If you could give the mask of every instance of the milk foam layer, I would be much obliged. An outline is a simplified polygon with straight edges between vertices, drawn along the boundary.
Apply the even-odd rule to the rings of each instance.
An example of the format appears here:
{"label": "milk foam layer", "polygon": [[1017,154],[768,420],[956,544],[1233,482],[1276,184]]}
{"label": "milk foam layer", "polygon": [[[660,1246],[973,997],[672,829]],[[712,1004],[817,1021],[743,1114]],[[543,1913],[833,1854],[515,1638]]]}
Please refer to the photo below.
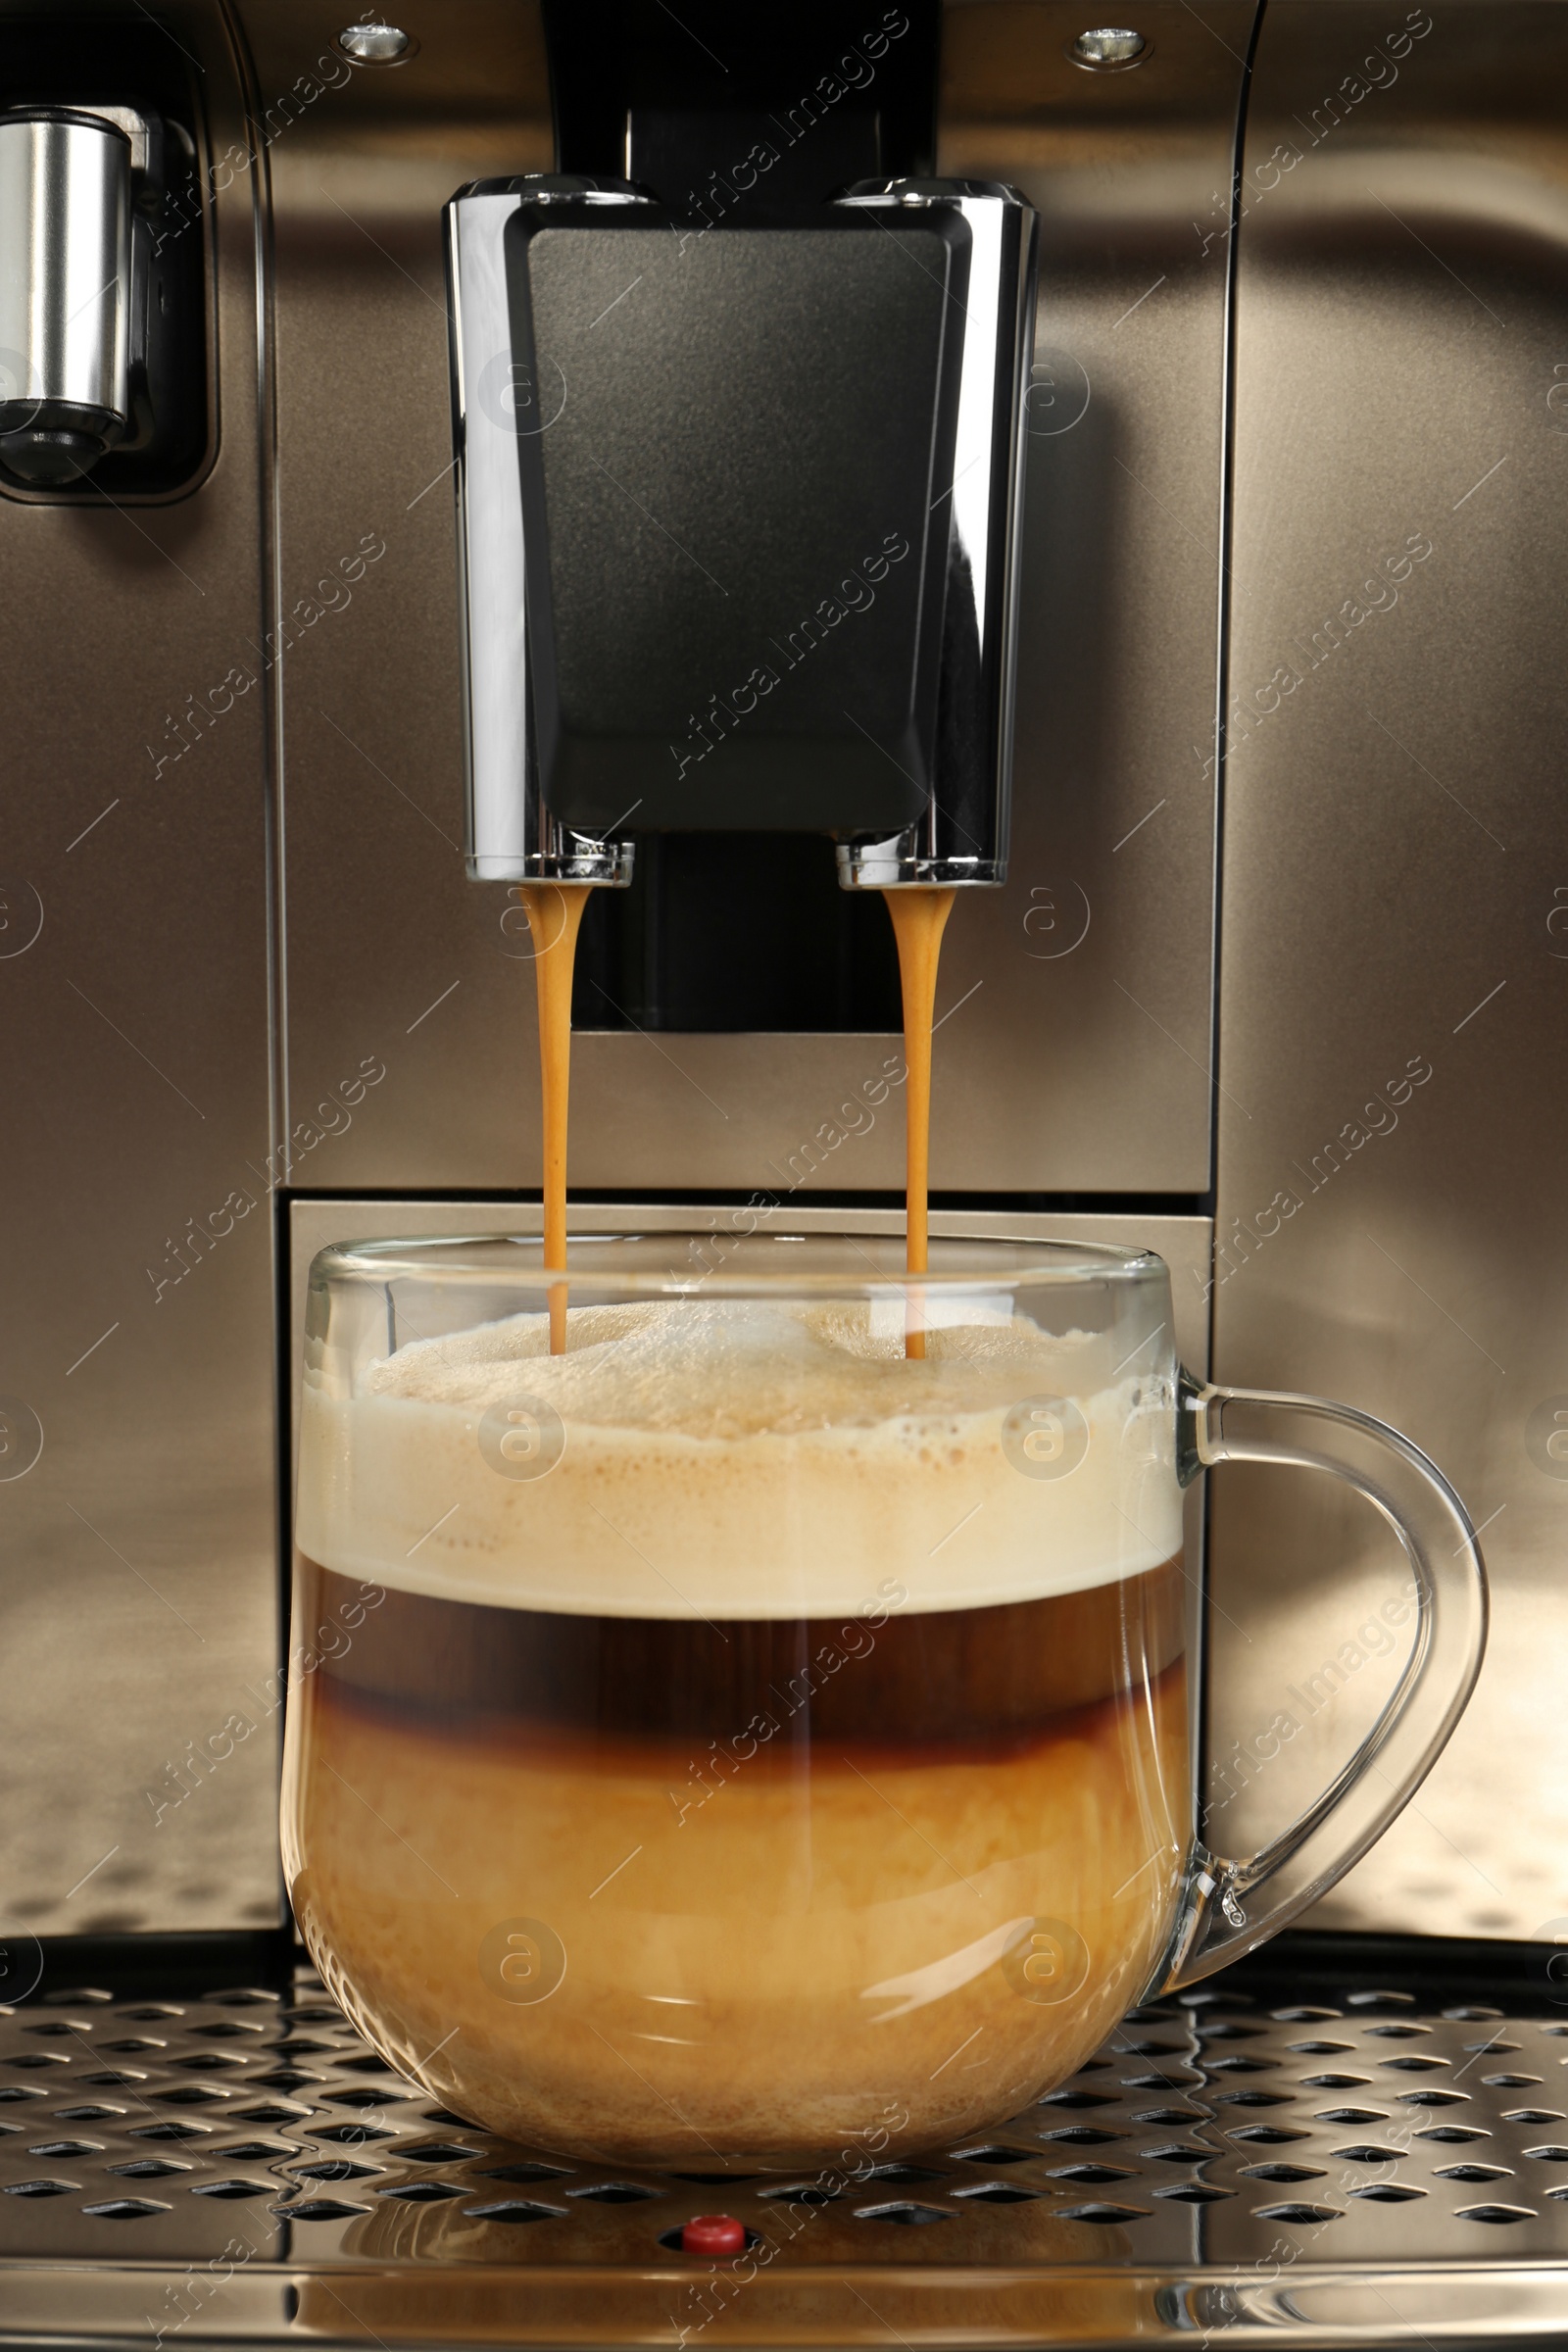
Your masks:
{"label": "milk foam layer", "polygon": [[[1142,1573],[1180,1550],[1181,1515],[1168,1381],[1106,1375],[1102,1338],[1048,1335],[1027,1319],[933,1296],[926,1360],[906,1360],[902,1302],[656,1301],[573,1309],[566,1354],[549,1356],[547,1317],[524,1314],[407,1348],[368,1368],[346,1395],[315,1364],[305,1380],[297,1531],[300,1548],[325,1567],[396,1588],[490,1605],[631,1617],[793,1618],[962,1608],[1040,1597]],[[1081,1461],[1062,1477],[1022,1449],[1030,1399],[1071,1398],[1088,1431]],[[510,1475],[495,1466],[494,1417],[518,1404],[565,1438],[545,1475]]]}

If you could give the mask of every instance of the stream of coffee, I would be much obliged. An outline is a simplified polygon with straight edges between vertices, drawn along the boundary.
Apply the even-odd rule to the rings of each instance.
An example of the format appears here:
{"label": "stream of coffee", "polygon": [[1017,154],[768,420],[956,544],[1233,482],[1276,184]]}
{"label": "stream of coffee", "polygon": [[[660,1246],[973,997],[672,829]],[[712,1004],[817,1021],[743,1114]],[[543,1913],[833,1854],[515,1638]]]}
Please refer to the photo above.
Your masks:
{"label": "stream of coffee", "polygon": [[[519,887],[535,950],[542,1087],[544,1256],[547,1267],[564,1266],[566,1245],[566,1188],[572,978],[579,926],[591,885],[546,883]],[[906,1270],[913,1275],[928,1269],[929,1131],[934,1001],[942,938],[956,896],[954,889],[903,888],[884,893],[895,933],[900,964],[906,1075]],[[566,1348],[567,1285],[562,1281],[549,1287],[550,1353],[563,1355]],[[906,1356],[922,1359],[926,1353],[923,1305],[911,1297],[906,1311]]]}
{"label": "stream of coffee", "polygon": [[[934,1001],[942,937],[956,895],[955,889],[915,887],[889,890],[884,895],[896,936],[900,963],[906,1074],[906,1271],[920,1274],[928,1269],[929,1131]],[[925,1357],[923,1300],[911,1296],[906,1304],[906,1357]]]}
{"label": "stream of coffee", "polygon": [[[544,1259],[547,1267],[564,1266],[566,1250],[566,1186],[572,983],[578,931],[591,885],[548,883],[522,886],[518,894],[527,915],[535,953],[542,1086]],[[564,1354],[566,1348],[567,1285],[552,1284],[549,1295],[550,1353]]]}

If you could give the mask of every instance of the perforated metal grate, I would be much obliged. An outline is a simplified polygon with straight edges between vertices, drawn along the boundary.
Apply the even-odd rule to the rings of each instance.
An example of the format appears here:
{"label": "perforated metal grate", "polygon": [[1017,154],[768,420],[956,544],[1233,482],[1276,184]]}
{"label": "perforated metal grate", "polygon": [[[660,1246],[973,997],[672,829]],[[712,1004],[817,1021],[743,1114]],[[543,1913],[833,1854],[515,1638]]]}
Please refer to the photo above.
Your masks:
{"label": "perforated metal grate", "polygon": [[383,2066],[307,1974],[287,1992],[232,1985],[196,1999],[119,1999],[87,1986],[0,2013],[0,2264],[184,2266],[342,2276],[361,2266],[484,2266],[722,2281],[727,2266],[680,2256],[681,2223],[715,2208],[738,2217],[776,2282],[788,2273],[1093,2271],[1212,2276],[1305,2269],[1568,2262],[1568,2019],[1507,2019],[1477,2005],[1423,2016],[1407,1993],[1366,1990],[1334,2005],[1268,2008],[1223,1988],[1136,2013],[1072,2082],[989,2135],[869,2172],[740,2179],[582,2165],[477,2131]]}

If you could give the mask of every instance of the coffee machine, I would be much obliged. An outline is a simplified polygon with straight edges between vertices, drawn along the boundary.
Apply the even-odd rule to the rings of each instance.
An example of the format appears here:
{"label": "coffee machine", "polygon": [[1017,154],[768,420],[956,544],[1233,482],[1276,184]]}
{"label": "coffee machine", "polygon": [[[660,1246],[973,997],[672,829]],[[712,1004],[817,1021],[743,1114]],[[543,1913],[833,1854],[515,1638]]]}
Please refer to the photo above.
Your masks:
{"label": "coffee machine", "polygon": [[[1568,2326],[1556,1942],[1568,1936],[1568,1772],[1554,1701],[1568,1377],[1556,1333],[1554,1025],[1568,928],[1550,809],[1560,708],[1553,472],[1568,462],[1562,0],[1154,0],[1102,26],[1058,0],[801,6],[765,25],[720,6],[489,0],[342,24],[295,0],[0,8],[0,541],[10,640],[0,968],[11,1065],[0,1461],[4,1625],[0,2108],[1,2337],[647,2338],[1058,2340],[1232,2328],[1359,2342]],[[747,2230],[780,2258],[745,2283],[680,2267],[665,2240],[701,2183],[594,2175],[493,2149],[387,2080],[294,1971],[275,1838],[291,1432],[306,1267],[342,1237],[538,1229],[539,1124],[530,949],[517,880],[594,880],[575,1001],[572,1196],[598,1231],[774,1222],[897,1232],[903,1136],[876,1082],[899,1046],[896,964],[874,883],[961,880],[937,1005],[934,1229],[1142,1242],[1170,1260],[1185,1361],[1221,1379],[1341,1396],[1407,1431],[1453,1478],[1481,1528],[1496,1600],[1491,1658],[1467,1719],[1418,1801],[1286,1945],[1213,1992],[1152,2012],[1038,2119],[823,2207],[786,2246],[748,2188]],[[1333,1777],[1395,1687],[1402,1557],[1374,1511],[1235,1469],[1199,1529],[1211,1593],[1207,1840],[1243,1852]],[[525,241],[535,339],[465,345],[491,233]],[[675,496],[681,435],[762,355],[707,479]],[[874,523],[919,434],[946,452],[925,513]],[[623,338],[586,435],[552,287],[585,355]],[[765,649],[786,579],[801,612],[840,599],[810,649]],[[666,803],[616,798],[631,739],[657,744]],[[535,530],[496,547],[494,461]],[[558,602],[539,623],[539,526]]]}

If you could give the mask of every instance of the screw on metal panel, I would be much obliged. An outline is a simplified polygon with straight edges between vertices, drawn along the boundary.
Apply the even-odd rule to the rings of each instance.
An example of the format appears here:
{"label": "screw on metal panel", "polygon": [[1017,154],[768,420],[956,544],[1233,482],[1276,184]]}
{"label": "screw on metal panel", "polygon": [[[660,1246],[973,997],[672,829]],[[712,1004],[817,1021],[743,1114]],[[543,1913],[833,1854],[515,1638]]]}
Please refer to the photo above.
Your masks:
{"label": "screw on metal panel", "polygon": [[392,65],[404,62],[413,54],[416,45],[409,33],[398,26],[385,23],[368,23],[346,26],[337,36],[337,45],[353,62],[363,65]]}
{"label": "screw on metal panel", "polygon": [[1102,26],[1084,30],[1068,46],[1066,54],[1072,62],[1090,70],[1117,70],[1131,67],[1141,62],[1148,53],[1149,45],[1145,37],[1132,28]]}

